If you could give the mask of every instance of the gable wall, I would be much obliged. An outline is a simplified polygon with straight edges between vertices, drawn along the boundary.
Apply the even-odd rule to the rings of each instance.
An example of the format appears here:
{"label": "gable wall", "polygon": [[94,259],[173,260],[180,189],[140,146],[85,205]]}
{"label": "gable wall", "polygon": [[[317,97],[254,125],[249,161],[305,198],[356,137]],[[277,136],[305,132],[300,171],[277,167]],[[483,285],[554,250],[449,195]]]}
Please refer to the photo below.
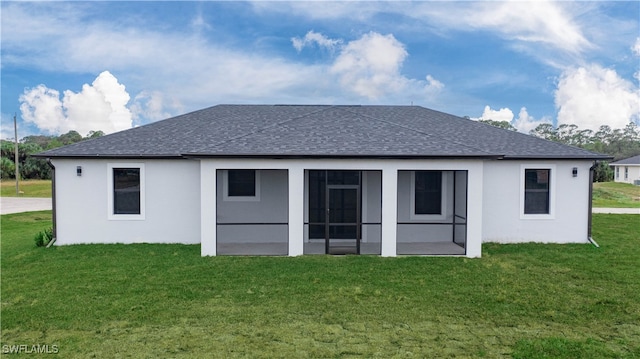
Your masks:
{"label": "gable wall", "polygon": [[[630,164],[632,165],[618,165],[614,166],[614,181],[617,182],[627,183],[634,184],[634,181],[640,180],[640,165],[636,165]],[[628,168],[628,176],[626,180],[624,174],[625,172],[625,167]],[[616,174],[616,168],[619,172],[619,176],[616,177],[615,172]]]}
{"label": "gable wall", "polygon": [[[486,161],[484,173],[483,212],[483,242],[515,243],[520,242],[577,243],[586,243],[588,235],[588,211],[589,171],[592,161],[507,161],[502,161]],[[524,188],[521,178],[523,171],[522,167],[547,167],[552,168],[551,178],[556,183],[551,195],[555,200],[552,218],[538,218],[523,216],[521,207],[522,195]],[[578,176],[573,178],[572,171],[573,167],[578,167]]]}
{"label": "gable wall", "polygon": [[[55,165],[56,185],[57,234],[57,245],[85,243],[200,243],[200,178],[198,161],[180,160],[90,160],[56,159],[51,161]],[[114,220],[108,218],[108,191],[112,190],[108,177],[108,166],[111,162],[124,164],[139,163],[144,164],[145,180],[145,218],[141,220]],[[76,176],[76,166],[82,166],[82,176]]]}

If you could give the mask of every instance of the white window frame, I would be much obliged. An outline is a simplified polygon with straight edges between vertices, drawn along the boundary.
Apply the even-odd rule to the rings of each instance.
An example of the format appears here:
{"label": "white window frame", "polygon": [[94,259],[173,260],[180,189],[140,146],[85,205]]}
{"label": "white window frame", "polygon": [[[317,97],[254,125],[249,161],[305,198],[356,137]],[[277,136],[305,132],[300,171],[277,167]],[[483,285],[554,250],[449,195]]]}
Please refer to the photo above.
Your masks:
{"label": "white window frame", "polygon": [[625,181],[628,180],[628,166],[625,166],[624,169],[625,169],[624,172],[624,179]]}
{"label": "white window frame", "polygon": [[[520,185],[519,189],[520,197],[520,219],[529,219],[533,220],[540,219],[555,219],[556,191],[556,178],[558,174],[556,170],[556,165],[550,164],[533,163],[531,164],[522,164],[520,170]],[[525,206],[525,170],[535,170],[538,169],[548,169],[550,178],[549,189],[549,214],[525,214],[524,210]]]}
{"label": "white window frame", "polygon": [[451,171],[445,170],[425,170],[428,171],[436,171],[440,172],[442,176],[441,185],[441,214],[415,214],[415,175],[416,171],[423,171],[421,170],[412,170],[411,173],[410,206],[410,220],[439,221],[445,220],[447,216],[448,183],[451,175]]}
{"label": "white window frame", "polygon": [[615,169],[615,175],[616,179],[619,179],[619,166],[616,166]]}
{"label": "white window frame", "polygon": [[259,202],[261,197],[261,184],[261,171],[255,168],[255,196],[228,196],[229,186],[228,170],[222,170],[223,190],[223,201],[228,202]]}
{"label": "white window frame", "polygon": [[[108,180],[107,187],[107,212],[109,220],[145,220],[146,216],[145,205],[146,200],[145,199],[145,163],[107,163],[107,176]],[[114,214],[114,179],[113,172],[114,168],[134,168],[140,170],[140,214]]]}

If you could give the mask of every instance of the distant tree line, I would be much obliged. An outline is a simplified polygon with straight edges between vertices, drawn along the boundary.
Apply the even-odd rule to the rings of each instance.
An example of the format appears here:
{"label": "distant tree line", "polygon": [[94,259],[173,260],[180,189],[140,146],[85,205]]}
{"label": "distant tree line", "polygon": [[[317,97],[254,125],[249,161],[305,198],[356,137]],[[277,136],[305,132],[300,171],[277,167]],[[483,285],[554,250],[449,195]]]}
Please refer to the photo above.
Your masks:
{"label": "distant tree line", "polygon": [[[34,158],[31,155],[47,150],[75,143],[89,139],[100,137],[105,134],[101,131],[91,131],[86,137],[82,137],[78,132],[73,130],[58,136],[33,135],[24,137],[19,141],[18,146],[19,175],[21,179],[51,179],[51,169],[44,159]],[[0,161],[0,175],[2,179],[15,179],[15,161],[14,163],[15,144],[13,141],[5,140],[1,140],[0,147],[1,156]]]}
{"label": "distant tree line", "polygon": [[[556,127],[547,123],[538,125],[536,128],[530,131],[530,135],[541,138],[585,149],[591,151],[612,156],[614,161],[619,160],[637,155],[640,155],[640,131],[638,127],[635,123],[631,122],[622,129],[613,129],[607,125],[603,125],[596,131],[585,129],[581,130],[577,125],[571,124],[563,124]],[[609,181],[613,180],[613,171],[610,167],[608,161],[600,161],[595,170],[594,177],[594,181],[599,182]],[[479,120],[481,122],[505,129],[517,131],[508,121]]]}

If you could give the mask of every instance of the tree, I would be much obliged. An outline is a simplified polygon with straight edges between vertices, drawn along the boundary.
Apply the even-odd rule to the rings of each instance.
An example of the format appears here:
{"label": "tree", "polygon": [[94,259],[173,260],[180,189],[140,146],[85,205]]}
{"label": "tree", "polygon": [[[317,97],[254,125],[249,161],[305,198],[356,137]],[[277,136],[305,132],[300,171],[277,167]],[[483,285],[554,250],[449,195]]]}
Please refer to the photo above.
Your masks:
{"label": "tree", "polygon": [[46,148],[47,147],[49,142],[54,138],[53,136],[37,135],[30,135],[32,136],[27,136],[23,138],[20,142],[25,143],[33,143],[38,145],[42,148]]}
{"label": "tree", "polygon": [[599,161],[594,169],[594,173],[593,182],[605,182],[612,181],[614,174],[613,169],[609,165],[608,161]]}
{"label": "tree", "polygon": [[14,162],[9,159],[9,158],[2,156],[0,159],[0,178],[5,179],[11,178],[15,178],[15,167]]}
{"label": "tree", "polygon": [[[616,160],[631,157],[640,154],[640,131],[635,123],[631,122],[623,129],[613,129],[607,125],[602,125],[595,133],[590,130],[580,130],[577,125],[569,124],[563,124],[555,128],[550,124],[541,124],[529,133],[534,136],[586,149],[595,152],[611,155]],[[613,172],[606,161],[600,161],[594,170],[594,180],[597,182],[613,180]]]}
{"label": "tree", "polygon": [[97,130],[99,131],[89,131],[88,135],[84,138],[87,139],[91,139],[101,137],[105,135],[103,131]]}
{"label": "tree", "polygon": [[57,139],[65,145],[76,143],[81,141],[83,140],[82,136],[76,131],[72,130],[64,134],[60,135]]}
{"label": "tree", "polygon": [[[79,142],[84,140],[97,138],[103,136],[105,132],[99,131],[90,131],[88,135],[84,138],[76,131],[70,131],[59,136],[31,135],[23,138],[18,145],[20,172],[20,176],[25,179],[47,179],[51,178],[51,169],[45,159],[35,158],[31,155],[47,150]],[[2,158],[2,178],[14,178],[15,174],[14,153],[15,149],[13,141],[1,140],[0,147],[0,151]]]}
{"label": "tree", "polygon": [[536,137],[545,139],[553,141],[559,142],[559,138],[558,135],[557,130],[552,124],[544,123],[537,126],[537,127],[530,131],[530,135],[532,135]]}
{"label": "tree", "polygon": [[497,121],[489,119],[485,120],[481,120],[477,121],[479,122],[491,125],[495,127],[501,128],[513,131],[517,131],[517,129],[508,121]]}

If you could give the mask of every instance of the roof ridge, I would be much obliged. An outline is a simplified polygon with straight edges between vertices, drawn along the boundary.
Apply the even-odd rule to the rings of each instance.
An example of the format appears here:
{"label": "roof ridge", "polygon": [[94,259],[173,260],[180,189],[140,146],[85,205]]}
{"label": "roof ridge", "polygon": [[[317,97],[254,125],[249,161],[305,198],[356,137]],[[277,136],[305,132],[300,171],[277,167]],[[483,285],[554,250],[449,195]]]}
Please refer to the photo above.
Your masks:
{"label": "roof ridge", "polygon": [[[262,132],[268,129],[279,126],[286,123],[318,113],[332,108],[336,106],[329,105],[325,108],[323,108],[313,111],[281,121],[272,124],[247,133],[230,138],[224,140],[210,146],[211,147],[218,147],[227,143]],[[192,153],[197,153],[197,151],[189,151]],[[306,104],[301,106],[307,106]]]}
{"label": "roof ridge", "polygon": [[[388,120],[382,119],[366,114],[358,113],[354,111],[346,110],[351,113],[372,119],[389,124],[405,129],[416,132],[420,134],[425,135],[432,138],[434,136],[431,134],[409,126],[399,124]],[[496,155],[494,154],[481,149],[477,148],[455,141],[450,141],[456,144],[462,146],[490,155]],[[502,152],[498,155],[504,155]]]}

